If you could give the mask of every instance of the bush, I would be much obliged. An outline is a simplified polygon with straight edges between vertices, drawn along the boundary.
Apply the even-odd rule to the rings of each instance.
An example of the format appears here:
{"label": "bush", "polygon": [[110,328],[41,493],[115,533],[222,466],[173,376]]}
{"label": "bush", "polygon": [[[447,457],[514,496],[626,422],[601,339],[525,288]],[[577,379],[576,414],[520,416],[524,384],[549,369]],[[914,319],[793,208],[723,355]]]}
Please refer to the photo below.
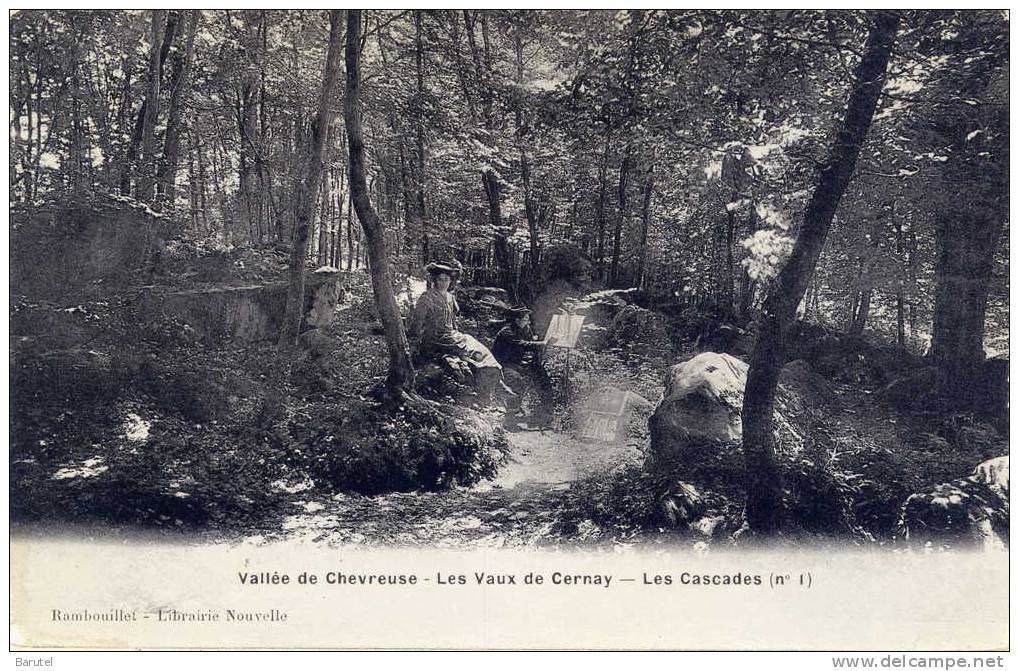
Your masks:
{"label": "bush", "polygon": [[609,474],[592,477],[574,484],[566,494],[558,514],[557,525],[559,532],[565,534],[575,534],[582,525],[593,523],[601,527],[633,531],[660,526],[658,499],[665,487],[664,480],[659,476],[648,473],[638,465],[631,465]]}
{"label": "bush", "polygon": [[459,416],[448,415],[421,401],[412,401],[394,409],[366,403],[351,409],[344,417],[326,418],[326,425],[335,422],[328,434],[320,433],[292,448],[309,475],[328,483],[336,490],[372,495],[396,491],[437,491],[458,485],[468,486],[494,476],[508,449],[503,431],[478,412],[462,409]]}
{"label": "bush", "polygon": [[841,532],[856,536],[870,537],[857,522],[855,502],[861,491],[861,480],[860,475],[846,471],[841,462],[841,455],[837,450],[815,441],[809,441],[803,451],[792,460],[785,473],[787,516],[793,525],[806,531],[829,534]]}
{"label": "bush", "polygon": [[556,280],[566,281],[576,286],[582,286],[591,281],[592,264],[580,248],[574,245],[559,245],[546,249],[542,255],[539,272],[541,277],[546,283]]}

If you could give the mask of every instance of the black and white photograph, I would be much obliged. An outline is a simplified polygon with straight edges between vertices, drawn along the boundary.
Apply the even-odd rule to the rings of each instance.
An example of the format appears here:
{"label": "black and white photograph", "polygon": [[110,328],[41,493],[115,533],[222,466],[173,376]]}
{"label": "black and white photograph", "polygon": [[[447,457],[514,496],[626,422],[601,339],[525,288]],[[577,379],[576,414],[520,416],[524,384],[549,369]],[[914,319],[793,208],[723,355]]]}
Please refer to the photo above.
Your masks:
{"label": "black and white photograph", "polygon": [[[1009,514],[1009,12],[1001,9],[648,9],[30,9],[9,11],[9,455],[12,645],[19,649],[271,648],[610,649],[1008,649]],[[857,566],[937,565],[924,575],[946,589],[936,609],[873,598],[868,607],[915,614],[916,629],[874,631],[859,639],[760,638],[722,629],[701,644],[664,622],[592,644],[600,623],[532,634],[432,635],[426,627],[378,638],[333,631],[294,604],[318,594],[341,603],[457,599],[481,622],[504,594],[547,599],[704,600],[706,623],[740,593],[809,620],[827,607],[853,622],[861,613],[823,590],[880,595],[886,582],[853,586],[820,559],[761,568],[778,556],[845,557]],[[188,574],[246,597],[244,608],[188,583]],[[902,567],[865,575],[910,588]],[[609,602],[584,600],[571,606],[593,620]],[[656,573],[639,567],[639,556],[673,567]],[[990,571],[946,570],[971,561]]]}

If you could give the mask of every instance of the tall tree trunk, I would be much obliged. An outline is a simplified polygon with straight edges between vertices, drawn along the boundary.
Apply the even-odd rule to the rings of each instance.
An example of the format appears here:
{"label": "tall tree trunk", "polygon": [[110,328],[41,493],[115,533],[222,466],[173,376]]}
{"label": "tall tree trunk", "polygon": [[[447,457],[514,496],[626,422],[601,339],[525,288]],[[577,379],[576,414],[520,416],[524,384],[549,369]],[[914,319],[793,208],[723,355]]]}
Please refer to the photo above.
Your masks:
{"label": "tall tree trunk", "polygon": [[865,328],[869,312],[873,290],[872,286],[865,286],[860,292],[859,299],[850,331],[850,335],[861,336]]}
{"label": "tall tree trunk", "polygon": [[336,172],[338,180],[338,187],[336,190],[336,215],[335,219],[336,237],[336,243],[334,253],[334,266],[338,269],[342,269],[343,229],[343,224],[345,193],[344,168],[337,168]]}
{"label": "tall tree trunk", "polygon": [[292,365],[293,351],[296,347],[303,315],[306,259],[310,226],[315,213],[323,168],[325,148],[332,113],[331,105],[340,75],[342,32],[342,11],[333,9],[330,13],[330,35],[324,74],[315,117],[311,124],[305,175],[296,185],[297,210],[295,228],[289,258],[289,276],[285,317],[278,344],[277,358],[263,408],[263,421],[273,422],[281,415],[285,398],[285,391]]}
{"label": "tall tree trunk", "polygon": [[605,255],[606,209],[608,166],[608,161],[611,138],[611,127],[607,126],[606,130],[601,164],[599,170],[599,192],[596,204],[596,217],[598,225],[597,250],[597,267],[599,279],[604,282],[606,278],[604,263]]}
{"label": "tall tree trunk", "polygon": [[161,200],[173,210],[176,194],[175,189],[179,155],[181,106],[185,103],[193,57],[195,36],[200,16],[200,10],[190,10],[188,13],[185,51],[183,56],[177,56],[171,82],[171,92],[165,136],[163,158],[159,171],[159,177]]}
{"label": "tall tree trunk", "polygon": [[610,287],[616,288],[618,279],[618,268],[620,259],[622,230],[625,224],[627,212],[627,183],[631,165],[632,147],[628,142],[625,149],[624,157],[620,167],[618,187],[619,210],[613,234],[613,248],[610,271]]}
{"label": "tall tree trunk", "polygon": [[528,224],[529,242],[529,263],[532,270],[536,270],[539,262],[540,248],[540,225],[538,207],[533,195],[531,183],[531,171],[529,153],[529,144],[524,126],[523,106],[524,76],[523,42],[519,32],[514,35],[513,41],[516,69],[516,83],[521,96],[516,105],[515,113],[516,131],[521,172],[525,215]]}
{"label": "tall tree trunk", "polygon": [[647,247],[650,221],[651,217],[651,206],[654,183],[655,158],[653,150],[649,163],[646,168],[643,192],[641,234],[636,282],[636,286],[640,288],[644,285],[648,251]]}
{"label": "tall tree trunk", "polygon": [[[470,48],[480,92],[481,116],[484,126],[484,142],[489,147],[494,147],[493,133],[495,129],[494,118],[494,106],[493,73],[491,65],[491,50],[488,32],[487,13],[477,11],[463,10],[465,33]],[[492,168],[486,168],[482,173],[482,184],[489,207],[489,222],[494,232],[494,242],[495,259],[499,274],[499,285],[514,296],[514,287],[512,257],[507,233],[503,227],[501,208],[501,185],[499,176]],[[480,14],[483,40],[482,47],[478,46],[475,33],[479,12]]]}
{"label": "tall tree trunk", "polygon": [[936,287],[931,348],[931,359],[943,372],[947,381],[946,396],[960,405],[968,403],[976,390],[982,364],[985,358],[983,347],[984,326],[989,283],[993,267],[994,254],[1007,215],[996,216],[981,212],[958,212],[947,213],[937,226],[937,256],[935,266]]}
{"label": "tall tree trunk", "polygon": [[746,516],[751,530],[763,533],[775,532],[781,522],[781,479],[775,456],[773,417],[776,388],[783,357],[787,332],[815,267],[839,202],[852,176],[883,86],[899,19],[897,13],[878,11],[871,14],[872,25],[866,42],[864,54],[856,69],[851,93],[842,124],[829,149],[829,155],[819,172],[817,184],[804,215],[804,220],[790,257],[781,271],[765,302],[758,328],[758,335],[749,369],[742,412],[747,497]]}
{"label": "tall tree trunk", "polygon": [[425,89],[424,78],[424,48],[421,10],[415,10],[415,69],[416,79],[415,134],[416,147],[415,160],[415,201],[413,210],[415,226],[421,237],[421,259],[423,264],[430,262],[430,237],[426,217],[425,195],[426,181],[425,165],[426,161],[424,106]]}
{"label": "tall tree trunk", "polygon": [[537,269],[540,253],[540,234],[541,218],[531,190],[531,178],[529,160],[525,149],[521,148],[520,152],[521,168],[524,194],[525,214],[528,223],[530,262],[531,269]]}
{"label": "tall tree trunk", "polygon": [[896,314],[897,336],[897,342],[899,346],[905,348],[906,346],[905,319],[905,314],[903,290],[901,284],[897,285],[896,300]]}
{"label": "tall tree trunk", "polygon": [[734,247],[737,227],[735,210],[727,207],[725,234],[725,252],[726,270],[725,293],[724,297],[728,312],[732,314],[736,312],[736,305],[735,286],[736,276],[735,253]]}
{"label": "tall tree trunk", "polygon": [[907,272],[907,266],[903,227],[901,221],[894,219],[894,200],[892,206],[892,214],[895,228],[896,244],[896,252],[898,259],[896,278],[896,311],[897,341],[900,347],[906,348],[905,317],[905,305],[904,290]]}
{"label": "tall tree trunk", "polygon": [[482,172],[482,181],[489,207],[489,222],[495,232],[494,243],[495,259],[500,278],[499,285],[512,293],[512,266],[511,253],[507,235],[503,228],[501,210],[501,187],[498,176],[493,170],[489,169]]}
{"label": "tall tree trunk", "polygon": [[[271,237],[265,225],[262,209],[262,184],[256,184],[256,180],[265,181],[261,165],[263,148],[258,119],[258,95],[260,88],[260,71],[263,58],[261,37],[265,22],[264,12],[259,10],[244,10],[245,33],[242,38],[245,53],[253,55],[253,62],[246,62],[236,94],[236,118],[240,144],[239,151],[238,172],[239,188],[249,229],[252,233],[255,242],[260,243]],[[254,11],[258,11],[258,22],[252,31],[252,15]],[[301,167],[297,162],[296,168],[300,171]]]}
{"label": "tall tree trunk", "polygon": [[873,268],[879,251],[880,225],[879,219],[870,231],[870,244],[871,250],[868,256],[861,261],[859,280],[860,288],[858,300],[854,309],[853,317],[849,331],[850,335],[861,336],[865,328],[869,313],[873,291]]}
{"label": "tall tree trunk", "polygon": [[359,257],[360,251],[359,238],[357,243],[357,247],[355,250],[355,243],[353,221],[353,214],[354,210],[353,203],[353,192],[351,187],[348,187],[347,224],[348,255],[347,268],[348,273],[353,269],[355,258]]}
{"label": "tall tree trunk", "polygon": [[[121,171],[120,192],[123,196],[131,194],[132,177],[140,168],[138,160],[143,138],[149,98],[147,93],[143,97],[135,121],[131,137]],[[172,43],[176,28],[176,14],[172,13],[166,18],[165,29],[162,35],[162,41],[159,51],[159,62],[158,71],[161,80],[164,64]],[[126,104],[129,109],[131,90],[130,86],[132,70],[128,67],[125,84],[125,94]]]}
{"label": "tall tree trunk", "polygon": [[[361,10],[348,10],[345,53],[346,73],[346,94],[344,98],[344,114],[347,131],[350,171],[350,188],[353,202],[366,237],[370,259],[370,268],[375,301],[384,330],[390,358],[390,367],[386,385],[393,392],[405,391],[413,386],[414,372],[411,362],[408,342],[394,294],[383,225],[371,204],[368,194],[364,154],[364,141],[359,107],[360,101],[360,48]],[[339,23],[338,12],[334,12],[334,23]]]}
{"label": "tall tree trunk", "polygon": [[148,89],[146,98],[141,137],[141,150],[142,158],[137,198],[144,202],[152,202],[154,198],[156,180],[157,158],[155,126],[158,118],[162,60],[160,51],[167,28],[167,10],[152,10],[151,41],[149,59]]}
{"label": "tall tree trunk", "polygon": [[330,174],[328,168],[323,173],[321,204],[319,220],[319,230],[317,252],[317,265],[322,266],[327,265],[329,261],[328,254],[329,208],[331,200],[330,193]]}
{"label": "tall tree trunk", "polygon": [[296,345],[303,310],[304,282],[304,272],[310,227],[315,214],[317,198],[320,190],[329,125],[333,113],[331,105],[340,75],[342,32],[342,12],[333,9],[330,13],[330,37],[325,70],[315,118],[311,127],[311,138],[305,179],[297,183],[297,200],[296,225],[290,254],[286,325],[281,336],[281,345],[288,348]]}
{"label": "tall tree trunk", "polygon": [[72,52],[75,65],[72,73],[71,138],[69,151],[70,165],[70,189],[74,194],[82,193],[86,188],[86,173],[91,169],[90,152],[87,143],[82,111],[81,92],[81,75],[76,41],[75,47]]}
{"label": "tall tree trunk", "polygon": [[[751,312],[756,284],[750,274],[749,269],[746,265],[741,264],[739,272],[740,281],[739,302],[737,314],[738,318],[742,324],[748,323],[752,317]],[[758,230],[758,222],[756,205],[751,198],[747,230],[748,236],[752,236]]]}
{"label": "tall tree trunk", "polygon": [[967,72],[960,84],[959,100],[948,110],[936,129],[947,139],[949,160],[938,168],[945,181],[938,187],[957,190],[939,203],[935,232],[936,245],[934,311],[930,359],[943,372],[945,400],[959,408],[986,407],[986,386],[982,381],[985,356],[983,345],[988,293],[1000,237],[1009,218],[1009,153],[1007,143],[1000,148],[979,139],[979,134],[1008,138],[1009,118],[1007,104],[970,105],[972,100],[985,100],[992,95],[992,79],[1002,64],[1007,65],[1007,55],[1003,52],[985,63],[983,71]]}

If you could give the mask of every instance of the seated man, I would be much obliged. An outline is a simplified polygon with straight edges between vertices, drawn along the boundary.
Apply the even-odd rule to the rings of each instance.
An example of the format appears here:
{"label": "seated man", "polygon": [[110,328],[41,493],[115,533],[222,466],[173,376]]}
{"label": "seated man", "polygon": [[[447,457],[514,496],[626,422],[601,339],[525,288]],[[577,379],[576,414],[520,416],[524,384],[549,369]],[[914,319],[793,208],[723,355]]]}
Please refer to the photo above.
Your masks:
{"label": "seated man", "polygon": [[[504,373],[508,381],[521,396],[526,396],[537,404],[537,410],[548,411],[552,405],[551,384],[545,371],[540,364],[541,353],[548,343],[544,340],[537,340],[532,330],[530,318],[530,310],[522,306],[506,309],[507,324],[497,333],[493,347],[493,353],[505,366]],[[537,397],[529,393],[533,389]]]}
{"label": "seated man", "polygon": [[469,375],[473,376],[482,392],[502,391],[512,394],[502,381],[502,366],[485,346],[472,336],[456,330],[456,317],[458,306],[451,290],[461,269],[457,262],[450,264],[430,263],[425,269],[428,274],[426,290],[418,300],[413,312],[408,331],[417,344],[418,356],[434,358],[446,364],[456,376],[463,380]]}
{"label": "seated man", "polygon": [[522,306],[506,309],[507,324],[497,333],[493,347],[493,353],[498,360],[506,364],[523,365],[534,362],[535,358],[546,345],[545,341],[537,340],[532,330],[530,318],[530,310]]}

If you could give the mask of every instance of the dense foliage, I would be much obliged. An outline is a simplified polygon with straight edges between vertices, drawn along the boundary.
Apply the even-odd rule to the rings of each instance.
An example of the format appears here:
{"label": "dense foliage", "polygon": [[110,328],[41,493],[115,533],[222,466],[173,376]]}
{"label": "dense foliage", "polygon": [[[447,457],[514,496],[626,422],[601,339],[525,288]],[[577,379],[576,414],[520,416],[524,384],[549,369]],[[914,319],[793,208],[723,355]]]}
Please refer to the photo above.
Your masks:
{"label": "dense foliage", "polygon": [[[371,197],[386,226],[392,263],[413,270],[426,258],[456,255],[478,281],[518,287],[521,277],[539,273],[541,257],[565,245],[582,250],[606,282],[717,304],[747,319],[790,247],[818,165],[844,102],[867,27],[864,13],[845,11],[378,11],[362,13],[362,95]],[[287,244],[295,221],[296,197],[325,58],[329,20],[325,12],[282,10],[173,10],[160,17],[140,11],[23,11],[12,16],[10,159],[12,199],[29,203],[66,191],[93,190],[134,196],[172,214],[181,239],[228,245]],[[980,184],[988,174],[1007,173],[1007,19],[999,12],[904,12],[886,87],[863,155],[803,307],[812,319],[859,332],[869,330],[921,351],[931,337],[939,231],[953,212],[989,207],[1000,225],[1008,211]],[[343,123],[337,117],[330,131],[323,181],[309,254],[320,264],[358,266],[366,253],[350,205]],[[1007,248],[999,231],[994,237],[989,317],[1000,327],[1007,288]],[[143,193],[150,158],[160,176],[155,191]],[[144,119],[153,89],[158,93],[154,128]],[[163,22],[160,44],[152,44],[154,20]],[[161,86],[150,86],[155,61]]]}

